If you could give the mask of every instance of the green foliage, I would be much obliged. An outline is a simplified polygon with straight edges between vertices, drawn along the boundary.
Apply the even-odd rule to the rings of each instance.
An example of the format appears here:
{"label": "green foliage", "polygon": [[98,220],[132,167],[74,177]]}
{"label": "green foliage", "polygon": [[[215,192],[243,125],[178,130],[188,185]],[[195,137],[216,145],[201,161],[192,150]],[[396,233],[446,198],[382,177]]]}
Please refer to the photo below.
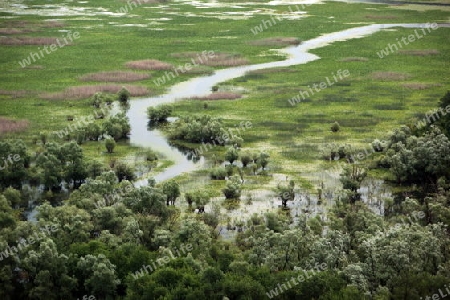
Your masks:
{"label": "green foliage", "polygon": [[[104,103],[105,103],[108,105],[110,105],[114,100],[112,95],[108,95],[100,92],[96,92],[91,98],[90,101],[91,105],[95,107],[96,108],[101,108]],[[122,92],[122,89],[119,93],[119,99]],[[124,92],[124,96],[126,96],[126,92],[128,92],[128,91],[125,90]],[[128,93],[128,97],[129,97],[129,93]]]}
{"label": "green foliage", "polygon": [[134,190],[125,196],[123,201],[125,205],[129,208],[134,212],[146,215],[153,215],[160,218],[163,220],[169,216],[169,212],[166,203],[167,197],[161,189],[150,187],[144,187],[139,189]]}
{"label": "green foliage", "polygon": [[223,167],[219,167],[212,169],[210,172],[210,178],[213,180],[223,180],[226,178],[227,174],[227,170]]}
{"label": "green foliage", "polygon": [[158,160],[158,157],[156,153],[152,150],[147,150],[145,153],[145,160],[151,162]]}
{"label": "green foliage", "polygon": [[450,175],[450,141],[436,126],[431,125],[429,130],[419,137],[412,135],[408,128],[402,127],[394,132],[390,139],[391,142],[386,153],[385,163],[389,166],[391,171],[398,182],[423,182],[425,177],[427,181],[435,184],[440,177],[444,176],[448,178]]}
{"label": "green foliage", "polygon": [[147,112],[148,117],[150,121],[150,122],[155,123],[166,122],[168,117],[170,117],[173,109],[171,105],[164,104],[156,107],[148,107]]}
{"label": "green foliage", "polygon": [[124,87],[122,87],[120,91],[118,93],[118,98],[119,102],[123,104],[127,103],[130,97],[130,92]]}
{"label": "green foliage", "polygon": [[449,137],[450,137],[450,91],[446,91],[448,92],[440,99],[439,106],[439,112],[440,117],[438,121],[437,120],[437,125],[439,125],[444,133]]}
{"label": "green foliage", "polygon": [[0,190],[9,186],[17,188],[21,188],[21,184],[27,177],[28,169],[30,165],[31,156],[28,154],[28,150],[25,144],[22,140],[16,140],[14,141],[0,141]]}
{"label": "green foliage", "polygon": [[287,208],[287,202],[290,201],[294,201],[295,195],[295,184],[293,180],[291,180],[288,185],[284,185],[280,183],[277,186],[277,194],[280,199],[281,199],[283,208]]}
{"label": "green foliage", "polygon": [[210,198],[209,194],[204,190],[197,190],[199,191],[186,192],[185,194],[185,198],[189,206],[190,206],[195,203],[196,207],[199,211],[199,213],[203,213],[204,211],[204,206],[209,202]]}
{"label": "green foliage", "polygon": [[236,134],[232,135],[223,128],[222,119],[214,118],[208,115],[195,115],[191,116],[180,117],[179,119],[172,123],[169,129],[169,138],[177,140],[181,140],[194,143],[210,143],[214,145],[234,144],[238,145],[242,145],[242,139]]}
{"label": "green foliage", "polygon": [[237,176],[233,176],[226,182],[226,186],[225,187],[222,191],[226,199],[229,199],[240,200],[241,194],[241,184],[242,186],[241,179]]}
{"label": "green foliage", "polygon": [[106,138],[105,141],[105,146],[108,153],[113,153],[114,149],[116,145],[116,143],[113,138]]}
{"label": "green foliage", "polygon": [[230,162],[230,164],[232,164],[239,158],[239,154],[237,149],[233,147],[230,147],[225,154],[225,160]]}
{"label": "green foliage", "polygon": [[28,206],[28,202],[27,201],[23,201],[21,196],[20,191],[17,190],[11,187],[9,187],[3,192],[3,196],[7,199],[11,207],[16,207],[20,206],[22,207],[26,207]]}
{"label": "green foliage", "polygon": [[14,215],[11,205],[4,195],[0,195],[0,228],[11,228],[15,227],[16,222],[18,221]]}
{"label": "green foliage", "polygon": [[269,162],[269,158],[270,158],[269,154],[265,153],[266,152],[261,152],[258,157],[257,162],[262,168],[264,170]]}
{"label": "green foliage", "polygon": [[338,132],[340,130],[340,126],[338,122],[336,120],[331,126],[331,131],[334,132]]}
{"label": "green foliage", "polygon": [[170,180],[168,181],[163,183],[162,188],[163,192],[167,197],[167,205],[171,204],[174,205],[176,200],[180,195],[180,189],[179,185],[176,181],[172,180]]}
{"label": "green foliage", "polygon": [[129,133],[131,129],[128,118],[125,113],[119,113],[119,114],[112,116],[106,121],[103,124],[103,132],[108,135],[109,135],[115,139],[116,141],[123,138],[127,138]]}
{"label": "green foliage", "polygon": [[136,179],[135,172],[134,168],[124,163],[117,163],[114,168],[114,171],[119,181],[120,182],[124,181],[122,180],[132,181]]}
{"label": "green foliage", "polygon": [[244,168],[248,166],[247,165],[251,162],[252,162],[252,158],[251,155],[247,152],[243,153],[242,152],[240,159],[242,164]]}
{"label": "green foliage", "polygon": [[355,201],[360,200],[361,195],[357,191],[360,187],[362,182],[367,175],[366,170],[360,168],[355,165],[352,165],[352,168],[345,168],[343,173],[340,176],[340,180],[343,185],[343,189],[349,190],[349,196],[351,203],[355,203]]}

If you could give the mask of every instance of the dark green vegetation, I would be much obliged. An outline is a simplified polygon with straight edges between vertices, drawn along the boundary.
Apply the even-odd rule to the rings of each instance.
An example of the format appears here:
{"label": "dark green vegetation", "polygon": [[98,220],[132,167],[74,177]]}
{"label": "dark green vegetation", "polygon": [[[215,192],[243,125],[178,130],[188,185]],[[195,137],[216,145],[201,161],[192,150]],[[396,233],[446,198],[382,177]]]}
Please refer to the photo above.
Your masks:
{"label": "dark green vegetation", "polygon": [[[276,299],[336,299],[418,300],[437,293],[450,281],[450,152],[450,113],[443,115],[450,103],[449,83],[450,28],[439,28],[412,44],[381,59],[376,53],[402,37],[414,33],[414,29],[387,29],[368,37],[340,42],[313,51],[321,60],[298,66],[257,71],[213,87],[215,94],[242,91],[245,96],[236,100],[186,100],[149,110],[149,117],[176,144],[187,147],[192,156],[207,156],[206,168],[159,183],[152,179],[140,189],[132,184],[144,171],[164,169],[170,162],[160,160],[155,151],[133,147],[126,141],[131,126],[124,114],[110,115],[112,105],[126,111],[130,96],[162,94],[172,84],[230,66],[283,60],[272,50],[340,30],[371,23],[406,23],[449,22],[446,7],[419,10],[387,5],[331,3],[306,6],[307,18],[284,20],[256,35],[250,30],[275,14],[288,13],[288,6],[274,6],[259,0],[256,6],[194,8],[190,3],[145,3],[122,15],[99,14],[100,8],[113,12],[130,4],[117,0],[97,0],[86,3],[53,1],[71,8],[88,5],[93,16],[50,16],[21,15],[9,20],[10,13],[0,12],[0,44],[0,248],[0,299],[77,299],[89,294],[101,299],[264,299],[278,295]],[[62,38],[64,30],[78,31],[81,38],[23,68],[17,63],[44,46],[45,38]],[[381,177],[394,188],[394,195],[375,195],[382,214],[376,213],[364,198],[365,180]],[[350,76],[292,106],[288,100],[340,70],[348,70]],[[159,85],[153,82],[172,69],[198,58],[204,51],[213,51],[216,55],[201,66]],[[32,203],[39,204],[36,222],[25,221],[24,211]],[[324,181],[324,170],[336,167],[335,184]],[[241,122],[252,124],[237,135],[230,132]],[[425,120],[439,104],[441,111],[430,123]],[[46,0],[22,1],[27,5],[49,4]],[[171,115],[179,119],[169,125],[163,122]],[[260,192],[268,199],[253,198],[252,191]],[[371,155],[358,155],[369,146]],[[201,148],[208,142],[218,146]],[[92,115],[90,124],[81,121]],[[248,18],[238,14],[253,12]],[[330,202],[325,195],[332,190]]]}

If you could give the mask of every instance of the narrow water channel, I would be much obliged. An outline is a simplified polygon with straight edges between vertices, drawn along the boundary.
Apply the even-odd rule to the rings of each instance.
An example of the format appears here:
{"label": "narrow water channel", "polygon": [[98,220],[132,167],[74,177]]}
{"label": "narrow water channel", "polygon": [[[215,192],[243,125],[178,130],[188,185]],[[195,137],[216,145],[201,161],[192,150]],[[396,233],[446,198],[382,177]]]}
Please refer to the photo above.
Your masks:
{"label": "narrow water channel", "polygon": [[[287,60],[252,65],[242,66],[218,70],[214,74],[195,78],[177,84],[170,89],[166,94],[156,97],[137,99],[133,99],[130,103],[130,108],[127,113],[130,120],[131,129],[130,144],[141,147],[150,147],[155,150],[162,153],[169,159],[175,162],[173,165],[157,175],[155,178],[157,182],[167,180],[186,172],[190,172],[201,168],[204,164],[203,158],[196,162],[191,160],[177,148],[170,145],[160,130],[155,129],[151,130],[146,129],[148,121],[146,113],[147,107],[171,102],[196,96],[204,96],[210,94],[213,86],[232,79],[244,76],[246,72],[263,69],[279,67],[284,67],[308,63],[321,58],[317,56],[309,53],[308,51],[326,46],[332,43],[357,38],[362,38],[381,30],[395,27],[412,28],[420,28],[425,26],[425,24],[374,24],[365,26],[348,29],[342,31],[326,34],[304,42],[297,46],[292,46],[278,51],[286,56]],[[147,179],[136,181],[135,186],[147,185]],[[374,49],[375,52],[380,49]]]}
{"label": "narrow water channel", "polygon": [[[134,99],[130,102],[130,107],[127,112],[131,124],[130,144],[144,148],[149,147],[158,152],[164,153],[167,159],[171,160],[175,163],[154,177],[157,182],[168,180],[184,173],[188,173],[202,168],[205,163],[203,158],[195,162],[177,148],[170,145],[167,139],[159,129],[150,130],[147,125],[148,121],[146,113],[147,107],[169,103],[195,96],[203,96],[211,93],[211,88],[219,83],[243,76],[249,71],[304,64],[321,58],[307,52],[313,49],[324,47],[332,43],[357,38],[362,38],[381,30],[395,27],[412,28],[423,28],[426,24],[415,23],[417,24],[376,24],[348,29],[333,33],[326,34],[304,42],[297,46],[292,46],[278,51],[288,56],[286,60],[224,69],[217,71],[211,75],[194,78],[171,87],[167,93],[157,97]],[[274,202],[268,201],[258,208],[259,211],[274,209]],[[27,220],[35,222],[37,210],[35,206],[27,215]],[[135,182],[136,187],[147,185],[147,178]],[[441,26],[449,27],[448,23]]]}

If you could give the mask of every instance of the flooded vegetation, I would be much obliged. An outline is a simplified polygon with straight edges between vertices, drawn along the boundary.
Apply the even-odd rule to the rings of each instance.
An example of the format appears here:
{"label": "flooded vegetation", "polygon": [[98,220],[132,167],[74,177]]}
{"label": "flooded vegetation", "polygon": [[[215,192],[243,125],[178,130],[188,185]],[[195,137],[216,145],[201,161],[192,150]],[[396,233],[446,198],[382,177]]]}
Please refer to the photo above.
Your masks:
{"label": "flooded vegetation", "polygon": [[6,299],[350,299],[418,300],[442,295],[449,278],[450,147],[449,37],[449,10],[446,1],[282,1],[88,0],[12,0],[0,4],[0,224],[0,298]]}

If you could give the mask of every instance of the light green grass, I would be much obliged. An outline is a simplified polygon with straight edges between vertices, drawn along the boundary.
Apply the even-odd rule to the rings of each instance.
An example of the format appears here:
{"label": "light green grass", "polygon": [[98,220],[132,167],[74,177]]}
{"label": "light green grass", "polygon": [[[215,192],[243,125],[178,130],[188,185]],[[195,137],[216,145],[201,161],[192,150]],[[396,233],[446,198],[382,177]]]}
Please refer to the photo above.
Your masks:
{"label": "light green grass", "polygon": [[[450,51],[449,28],[442,28],[411,44],[407,49],[438,49],[439,55],[420,57],[395,53],[381,60],[376,53],[403,36],[412,33],[411,28],[380,32],[368,37],[338,43],[312,51],[322,59],[305,65],[291,67],[281,72],[246,76],[223,84],[245,87],[249,91],[244,99],[209,102],[208,110],[203,109],[203,101],[184,101],[175,103],[175,114],[205,113],[224,118],[226,126],[233,126],[243,120],[251,121],[254,127],[244,133],[245,148],[253,151],[268,150],[271,155],[270,171],[294,176],[306,184],[299,174],[316,172],[320,163],[320,148],[327,143],[348,143],[358,148],[376,138],[384,138],[388,132],[400,124],[412,122],[414,116],[419,115],[436,106],[438,99],[448,90]],[[46,101],[39,98],[42,93],[63,91],[67,87],[88,84],[77,79],[87,73],[115,70],[127,70],[124,65],[127,61],[143,59],[157,59],[177,65],[183,64],[188,60],[172,57],[172,53],[209,50],[217,52],[237,53],[248,59],[252,64],[279,60],[277,55],[259,55],[277,46],[250,46],[249,41],[273,37],[295,37],[305,41],[323,34],[371,23],[424,23],[448,20],[448,12],[437,10],[418,11],[414,10],[401,10],[386,5],[364,4],[329,3],[305,6],[308,16],[299,20],[284,20],[255,36],[249,30],[271,16],[266,14],[256,14],[245,20],[219,20],[205,14],[235,11],[248,11],[257,8],[275,9],[279,13],[288,12],[288,6],[275,6],[264,4],[242,8],[196,8],[190,5],[173,3],[165,10],[154,9],[158,5],[142,5],[123,17],[97,16],[92,18],[57,17],[66,25],[62,28],[48,28],[27,35],[60,37],[65,34],[57,30],[64,29],[80,32],[80,37],[74,45],[65,47],[39,60],[35,65],[41,65],[44,69],[22,69],[18,62],[37,50],[38,46],[0,46],[0,90],[28,90],[31,95],[24,98],[12,99],[7,96],[0,96],[0,115],[20,119],[28,119],[32,124],[26,132],[6,136],[12,138],[22,138],[30,144],[31,136],[41,131],[59,130],[67,126],[66,115],[87,116],[93,112],[87,100]],[[351,75],[348,79],[311,96],[309,100],[292,107],[288,102],[300,89],[322,81],[339,69],[348,69]],[[373,71],[390,71],[411,74],[405,82],[418,82],[441,85],[423,90],[412,90],[402,87],[403,82],[373,81],[370,76]],[[163,75],[165,71],[151,71],[152,78],[135,83],[146,87],[154,94],[161,94],[169,86],[196,75],[181,75],[164,86],[157,87],[152,80]],[[166,17],[172,19],[150,27],[162,27],[164,31],[157,31],[146,28],[113,26],[110,22],[121,24],[149,24],[148,19]],[[106,8],[114,12],[126,2],[100,0],[83,5]],[[124,143],[118,143],[114,156],[123,157],[139,150]],[[94,158],[98,155],[98,143],[83,144],[86,154]],[[29,20],[38,24],[50,17],[20,16],[16,20]],[[340,62],[344,57],[366,57],[367,62]],[[329,127],[335,120],[341,124],[341,131],[336,134],[330,132]],[[223,154],[224,149],[219,147],[208,152],[207,156]],[[47,4],[44,0],[24,2],[30,4]],[[0,27],[8,21],[0,18]],[[202,16],[186,17],[188,13]],[[78,5],[74,2],[66,5]]]}

